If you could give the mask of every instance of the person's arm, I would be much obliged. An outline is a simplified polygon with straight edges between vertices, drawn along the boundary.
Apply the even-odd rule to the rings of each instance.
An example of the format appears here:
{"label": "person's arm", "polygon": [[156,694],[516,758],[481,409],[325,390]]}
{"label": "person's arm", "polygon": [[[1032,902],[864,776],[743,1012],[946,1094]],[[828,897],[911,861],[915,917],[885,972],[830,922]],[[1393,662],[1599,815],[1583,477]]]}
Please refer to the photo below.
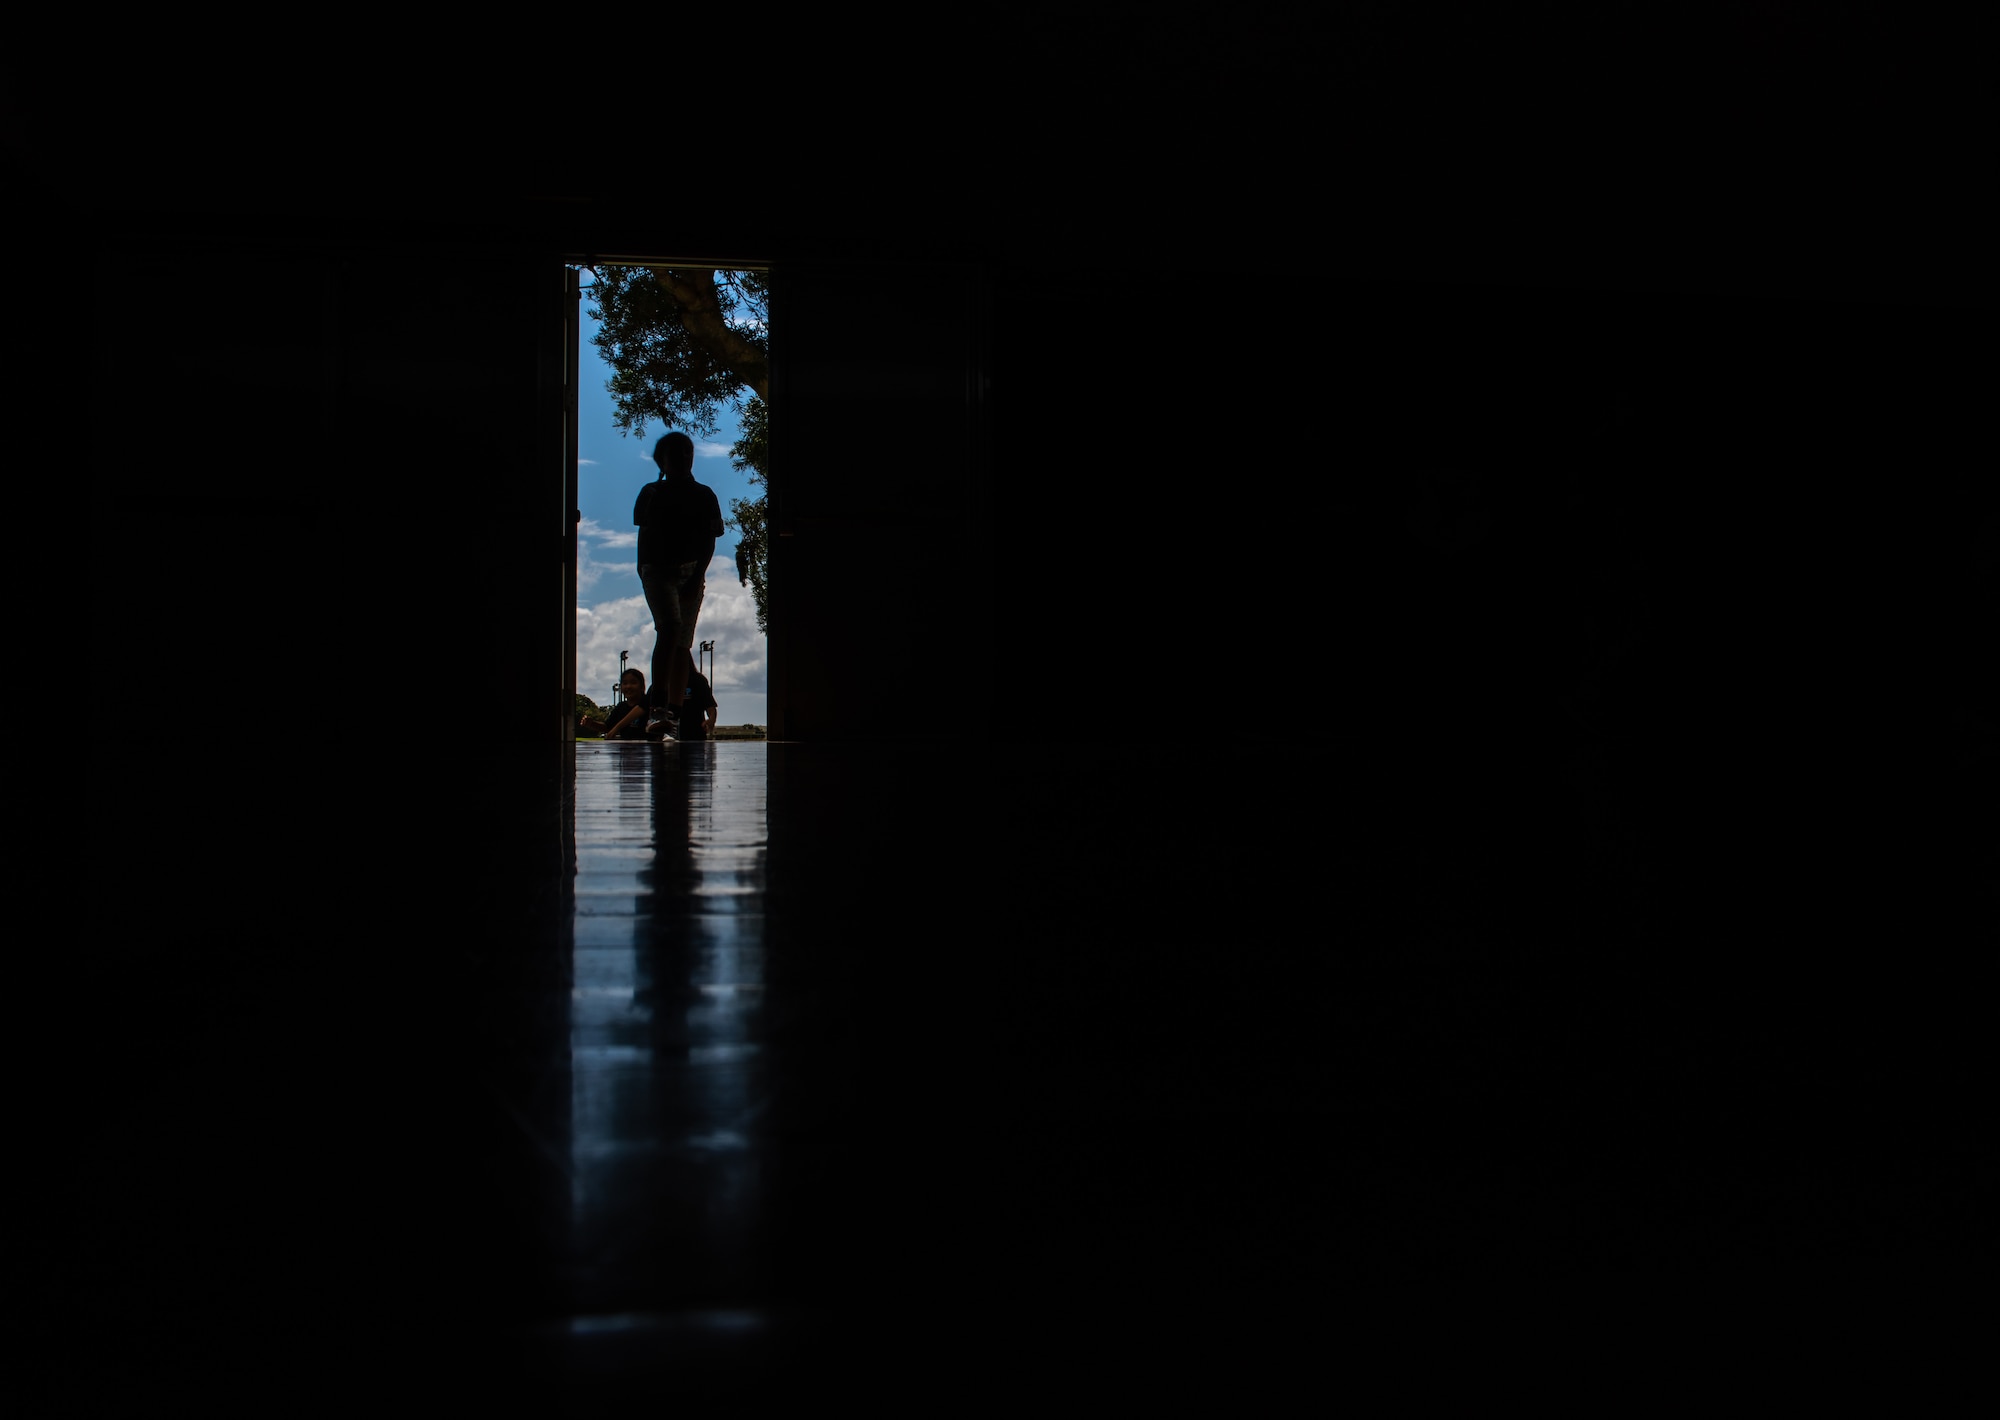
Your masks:
{"label": "person's arm", "polygon": [[608,739],[614,737],[630,722],[636,717],[644,717],[646,706],[643,701],[630,703],[624,713],[611,720],[603,735]]}
{"label": "person's arm", "polygon": [[704,731],[712,737],[717,722],[718,708],[715,702],[711,700],[703,712]]}

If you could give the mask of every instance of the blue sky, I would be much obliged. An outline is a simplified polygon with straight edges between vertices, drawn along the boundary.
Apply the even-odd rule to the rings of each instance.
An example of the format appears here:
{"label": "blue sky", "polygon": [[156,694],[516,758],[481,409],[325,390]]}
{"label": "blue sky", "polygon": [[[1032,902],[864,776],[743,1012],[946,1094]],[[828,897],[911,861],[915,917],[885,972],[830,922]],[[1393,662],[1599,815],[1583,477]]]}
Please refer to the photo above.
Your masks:
{"label": "blue sky", "polygon": [[[658,476],[650,452],[666,427],[649,423],[642,438],[623,435],[614,424],[612,398],[605,389],[611,373],[591,341],[599,326],[590,316],[590,292],[584,291],[578,392],[579,524],[577,688],[602,706],[612,702],[620,649],[631,651],[630,663],[649,675],[655,634],[636,571],[636,531],[630,519],[641,486]],[[750,591],[739,583],[734,557],[736,535],[733,528],[717,542],[695,640],[715,640],[715,690],[720,724],[767,724],[765,639],[757,629]],[[730,467],[728,451],[739,432],[733,411],[723,411],[713,437],[687,431],[696,442],[695,478],[713,488],[727,518],[732,498],[749,498],[756,490]]]}

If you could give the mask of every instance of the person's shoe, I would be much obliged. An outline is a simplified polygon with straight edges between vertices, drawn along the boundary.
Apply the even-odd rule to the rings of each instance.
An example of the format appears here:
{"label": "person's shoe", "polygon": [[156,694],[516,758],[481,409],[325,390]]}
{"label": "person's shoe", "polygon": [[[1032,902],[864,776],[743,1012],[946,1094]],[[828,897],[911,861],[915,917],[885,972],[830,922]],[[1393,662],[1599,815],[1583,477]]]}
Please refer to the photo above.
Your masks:
{"label": "person's shoe", "polygon": [[666,710],[657,708],[650,710],[645,728],[646,737],[653,739],[678,739],[678,728],[676,717]]}

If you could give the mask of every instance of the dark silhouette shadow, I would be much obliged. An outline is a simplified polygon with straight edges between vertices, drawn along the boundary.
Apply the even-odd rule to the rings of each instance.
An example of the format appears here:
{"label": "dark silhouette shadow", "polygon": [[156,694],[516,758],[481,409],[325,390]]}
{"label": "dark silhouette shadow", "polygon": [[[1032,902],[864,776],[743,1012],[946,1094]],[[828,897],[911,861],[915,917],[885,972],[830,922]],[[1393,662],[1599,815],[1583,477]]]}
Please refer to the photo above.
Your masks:
{"label": "dark silhouette shadow", "polygon": [[643,487],[635,501],[633,520],[640,529],[638,544],[639,574],[656,629],[653,668],[652,724],[657,729],[664,720],[670,730],[682,710],[693,664],[692,653],[707,569],[725,527],[715,493],[692,477],[693,445],[687,435],[672,431],[660,438],[653,453],[660,479]]}

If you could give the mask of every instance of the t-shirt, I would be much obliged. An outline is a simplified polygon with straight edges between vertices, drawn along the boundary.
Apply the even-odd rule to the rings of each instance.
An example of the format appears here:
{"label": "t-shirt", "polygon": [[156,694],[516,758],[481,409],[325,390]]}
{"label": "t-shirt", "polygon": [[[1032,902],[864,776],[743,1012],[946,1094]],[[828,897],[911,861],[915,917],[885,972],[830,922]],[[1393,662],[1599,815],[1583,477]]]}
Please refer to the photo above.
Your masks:
{"label": "t-shirt", "polygon": [[[619,703],[607,709],[605,716],[606,737],[623,739],[644,738],[647,712],[644,702],[627,701],[621,699]],[[637,705],[638,713],[615,736],[609,732],[627,712]]]}
{"label": "t-shirt", "polygon": [[699,740],[707,737],[704,711],[718,707],[713,695],[711,685],[700,672],[691,670],[680,715],[678,738]]}
{"label": "t-shirt", "polygon": [[686,474],[664,477],[642,487],[634,505],[634,522],[640,529],[637,548],[637,564],[677,566],[691,562],[697,564],[697,573],[705,570],[714,553],[715,541],[725,531],[715,491]]}

